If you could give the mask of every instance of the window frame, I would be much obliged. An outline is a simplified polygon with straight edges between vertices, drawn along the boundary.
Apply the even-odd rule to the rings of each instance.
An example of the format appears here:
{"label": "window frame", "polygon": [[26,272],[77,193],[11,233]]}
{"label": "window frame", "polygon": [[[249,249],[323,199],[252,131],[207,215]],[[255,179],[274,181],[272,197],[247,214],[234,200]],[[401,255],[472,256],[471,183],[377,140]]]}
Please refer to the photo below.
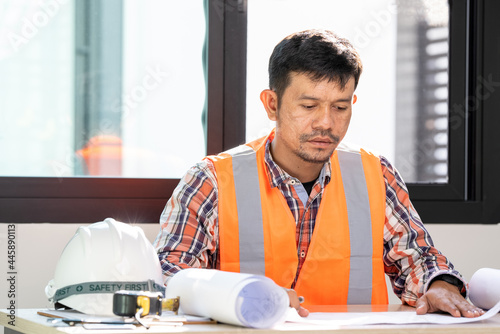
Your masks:
{"label": "window frame", "polygon": [[[494,126],[500,122],[500,116],[494,107],[499,105],[500,92],[494,88],[496,83],[500,83],[500,64],[494,60],[498,55],[500,24],[496,22],[493,13],[500,11],[500,3],[489,0],[450,0],[450,18],[449,139],[449,158],[448,167],[450,180],[449,184],[428,184],[408,183],[410,197],[417,211],[425,223],[470,223],[491,224],[500,223],[500,211],[496,207],[500,200],[499,192],[500,182],[495,172],[500,170],[500,161],[492,154],[486,152],[500,152],[500,137]],[[489,85],[485,80],[492,80]]]}
{"label": "window frame", "polygon": [[[102,177],[0,177],[0,223],[66,223],[87,224],[110,217],[129,223],[158,223],[162,210],[180,179],[106,178]],[[245,134],[244,129],[245,121],[244,105],[245,101],[245,91],[233,92],[230,87],[244,85],[246,78],[245,72],[240,72],[239,68],[244,68],[246,60],[246,2],[241,0],[203,0],[207,16],[207,31],[208,41],[204,56],[207,60],[207,94],[205,128],[208,154],[214,154],[244,142]]]}
{"label": "window frame", "polygon": [[[450,0],[449,105],[449,154],[448,158],[449,182],[445,184],[430,184],[408,183],[410,197],[424,223],[468,223],[491,224],[500,222],[500,179],[497,174],[500,169],[500,159],[495,156],[500,150],[500,134],[495,127],[500,121],[500,114],[497,110],[500,103],[500,64],[497,60],[500,55],[500,23],[494,15],[500,11],[500,2],[493,0]],[[82,178],[0,177],[0,223],[89,223],[111,217],[130,223],[156,223],[179,179]],[[247,25],[246,0],[205,0],[207,14],[208,42],[205,56],[208,60],[207,79],[206,131],[207,153],[214,154],[245,142],[246,96],[246,33]]]}

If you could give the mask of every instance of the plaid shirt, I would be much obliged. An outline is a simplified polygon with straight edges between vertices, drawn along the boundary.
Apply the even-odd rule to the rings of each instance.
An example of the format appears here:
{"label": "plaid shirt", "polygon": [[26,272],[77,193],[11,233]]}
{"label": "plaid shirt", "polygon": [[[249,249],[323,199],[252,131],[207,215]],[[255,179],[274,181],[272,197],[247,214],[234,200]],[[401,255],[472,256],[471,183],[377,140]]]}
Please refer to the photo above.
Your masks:
{"label": "plaid shirt", "polygon": [[[154,242],[166,280],[181,269],[190,267],[207,268],[219,268],[218,257],[218,199],[217,180],[214,165],[208,160],[204,160],[193,167],[184,175],[167,204],[160,218],[161,230]],[[384,262],[385,272],[389,276],[395,293],[404,303],[415,305],[417,299],[427,290],[428,284],[434,277],[443,274],[449,274],[459,278],[466,285],[459,273],[453,269],[453,265],[434,246],[431,238],[422,223],[409,198],[408,191],[404,182],[396,170],[384,157],[380,157],[382,171],[386,187],[386,215],[384,231]],[[278,188],[286,199],[296,223],[297,254],[299,261],[298,274],[303,265],[313,233],[315,220],[321,200],[324,188],[330,181],[331,170],[330,161],[325,164],[309,196],[300,182],[281,169],[272,159],[268,141],[266,145],[265,160],[271,185]]]}

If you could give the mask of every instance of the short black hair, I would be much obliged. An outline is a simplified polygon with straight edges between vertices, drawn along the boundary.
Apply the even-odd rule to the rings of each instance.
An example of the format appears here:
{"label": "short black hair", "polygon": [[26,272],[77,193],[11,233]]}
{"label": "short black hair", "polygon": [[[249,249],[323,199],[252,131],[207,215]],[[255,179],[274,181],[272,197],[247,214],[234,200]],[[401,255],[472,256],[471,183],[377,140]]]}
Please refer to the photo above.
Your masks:
{"label": "short black hair", "polygon": [[269,61],[269,88],[277,93],[278,99],[278,105],[285,90],[290,83],[290,73],[294,72],[309,75],[312,80],[319,81],[326,79],[338,82],[342,90],[349,80],[354,77],[356,89],[362,70],[362,63],[359,55],[353,46],[347,39],[340,37],[331,31],[311,29],[295,33],[288,36],[275,46]]}

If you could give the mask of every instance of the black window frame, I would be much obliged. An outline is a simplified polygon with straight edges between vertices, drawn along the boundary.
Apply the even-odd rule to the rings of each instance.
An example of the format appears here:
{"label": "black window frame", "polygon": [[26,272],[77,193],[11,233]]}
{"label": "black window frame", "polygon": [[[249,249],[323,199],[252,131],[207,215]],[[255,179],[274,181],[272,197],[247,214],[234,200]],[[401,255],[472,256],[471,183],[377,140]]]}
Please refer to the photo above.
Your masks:
{"label": "black window frame", "polygon": [[[449,182],[445,184],[433,184],[407,183],[413,204],[425,223],[457,223],[490,224],[500,222],[500,178],[496,175],[500,168],[500,134],[496,128],[500,121],[500,89],[500,61],[500,21],[495,17],[500,11],[500,2],[493,0],[450,0],[449,101],[449,154],[448,158]],[[72,223],[85,224],[111,217],[130,223],[157,223],[162,210],[179,180],[174,179],[80,178],[23,177],[0,177],[0,222],[19,223]],[[208,154],[214,154],[245,142],[247,2],[243,0],[205,0],[207,15],[208,41],[206,51],[207,61],[207,99],[205,124]]]}
{"label": "black window frame", "polygon": [[500,82],[500,64],[494,60],[499,58],[500,32],[500,24],[491,13],[499,13],[500,3],[489,0],[450,0],[449,97],[449,151],[448,160],[449,180],[448,184],[429,184],[409,183],[408,187],[413,204],[425,223],[466,223],[494,224],[500,222],[500,211],[497,207],[500,202],[500,196],[497,190],[500,186],[500,181],[496,174],[500,167],[500,160],[491,153],[500,151],[500,137],[494,126],[500,123],[500,114],[494,109],[499,107],[500,92],[495,85]]}

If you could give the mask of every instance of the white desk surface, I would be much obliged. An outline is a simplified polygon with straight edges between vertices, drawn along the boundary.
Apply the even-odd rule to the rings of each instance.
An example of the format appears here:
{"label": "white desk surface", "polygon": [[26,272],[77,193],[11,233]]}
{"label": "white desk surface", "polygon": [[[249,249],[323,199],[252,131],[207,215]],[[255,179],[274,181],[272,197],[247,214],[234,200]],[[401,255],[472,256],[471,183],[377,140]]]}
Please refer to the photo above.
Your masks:
{"label": "white desk surface", "polygon": [[[55,327],[47,322],[48,318],[37,314],[37,309],[16,309],[15,327],[8,324],[9,320],[7,309],[1,309],[0,314],[0,325],[6,327],[6,333],[47,334],[72,333],[144,333],[266,333],[291,332],[295,334],[315,332],[341,334],[345,333],[352,334],[362,333],[381,334],[394,334],[399,333],[403,334],[436,333],[461,333],[465,334],[484,333],[500,333],[500,313],[492,318],[487,320],[465,324],[449,325],[380,325],[358,326],[347,326],[331,329],[317,329],[313,326],[295,326],[291,324],[280,330],[272,329],[252,329],[222,324],[196,324],[177,326],[152,325],[149,330],[141,326],[130,330],[85,330],[81,325],[60,327]],[[414,308],[400,305],[371,306],[367,305],[359,306],[340,306],[328,309],[329,312],[368,312],[372,311],[377,312],[390,311],[415,312]]]}

